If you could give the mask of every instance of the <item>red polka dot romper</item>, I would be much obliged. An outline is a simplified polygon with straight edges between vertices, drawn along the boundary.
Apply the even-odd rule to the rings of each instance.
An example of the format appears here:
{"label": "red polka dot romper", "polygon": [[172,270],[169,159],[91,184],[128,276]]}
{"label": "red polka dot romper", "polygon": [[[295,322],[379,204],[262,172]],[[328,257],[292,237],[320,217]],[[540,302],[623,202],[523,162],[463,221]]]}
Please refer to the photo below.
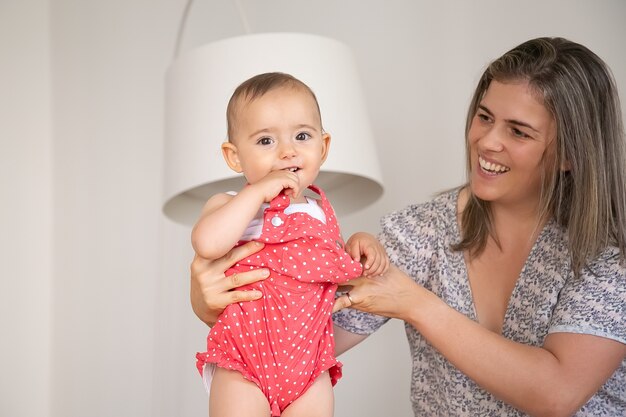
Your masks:
{"label": "red polka dot romper", "polygon": [[361,275],[362,269],[360,263],[356,262],[345,252],[334,212],[323,192],[315,186],[308,187],[321,196],[321,205],[326,217],[326,224],[303,212],[285,214],[284,210],[289,204],[289,198],[282,193],[271,201],[263,216],[262,234],[257,240],[266,244],[262,250],[243,260],[227,271],[226,275],[261,267],[270,269],[270,277],[262,282],[248,285],[241,289],[259,289],[264,295],[259,300],[228,305],[207,337],[207,351],[196,355],[198,368],[201,374],[206,363],[241,372],[245,378],[257,384],[269,401],[273,416],[278,416],[288,405],[305,392],[321,373],[328,370],[333,386],[341,376],[341,363],[334,357],[334,342],[331,316],[337,284]]}

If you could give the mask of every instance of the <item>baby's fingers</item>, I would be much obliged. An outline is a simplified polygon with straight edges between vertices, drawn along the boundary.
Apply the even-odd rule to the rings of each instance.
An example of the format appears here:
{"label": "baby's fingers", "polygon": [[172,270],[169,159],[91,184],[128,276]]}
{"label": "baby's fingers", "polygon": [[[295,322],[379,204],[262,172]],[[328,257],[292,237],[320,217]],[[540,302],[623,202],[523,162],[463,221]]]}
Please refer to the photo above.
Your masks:
{"label": "baby's fingers", "polygon": [[358,243],[350,240],[349,239],[345,246],[345,251],[349,254],[352,259],[356,261],[360,261],[360,249]]}
{"label": "baby's fingers", "polygon": [[371,246],[367,246],[363,248],[361,256],[362,256],[364,270],[367,271],[367,275],[371,275],[372,268],[376,268],[379,264],[381,259],[381,255],[376,249]]}
{"label": "baby's fingers", "polygon": [[378,256],[376,261],[368,271],[367,275],[374,276],[381,275],[387,271],[389,264],[388,258],[387,257],[383,255],[384,256]]}
{"label": "baby's fingers", "polygon": [[374,252],[367,256],[364,265],[364,275],[368,276],[375,275],[380,268],[381,262],[381,257],[378,253]]}
{"label": "baby's fingers", "polygon": [[374,263],[374,257],[372,254],[368,254],[367,251],[363,251],[365,252],[361,254],[361,261],[363,268],[363,273],[364,275],[368,275],[371,268]]}
{"label": "baby's fingers", "polygon": [[389,264],[389,260],[385,252],[381,249],[382,250],[373,249],[369,250],[366,256],[366,264],[365,268],[364,275],[371,276],[380,275],[384,273],[388,268]]}

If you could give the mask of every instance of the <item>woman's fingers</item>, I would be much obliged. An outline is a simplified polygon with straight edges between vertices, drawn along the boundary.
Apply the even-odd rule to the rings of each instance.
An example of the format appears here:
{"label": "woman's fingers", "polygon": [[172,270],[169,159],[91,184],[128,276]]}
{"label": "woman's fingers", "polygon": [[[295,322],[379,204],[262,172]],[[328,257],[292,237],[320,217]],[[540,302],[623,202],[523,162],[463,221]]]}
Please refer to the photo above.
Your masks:
{"label": "woman's fingers", "polygon": [[225,287],[228,291],[233,290],[238,288],[264,279],[269,276],[269,269],[254,269],[245,272],[232,274],[222,281],[226,282],[225,283]]}
{"label": "woman's fingers", "polygon": [[241,260],[261,250],[265,246],[259,242],[252,241],[242,245],[236,247],[232,249],[225,255],[221,258],[217,259],[212,262],[215,264],[215,268],[224,271],[231,267],[236,263]]}
{"label": "woman's fingers", "polygon": [[238,290],[234,291],[231,291],[225,294],[228,300],[225,306],[234,303],[257,300],[262,297],[262,293],[257,290],[247,290],[243,291]]}
{"label": "woman's fingers", "polygon": [[352,304],[347,294],[345,294],[335,299],[335,301],[332,312],[336,312],[345,308],[351,307]]}
{"label": "woman's fingers", "polygon": [[349,307],[362,311],[384,316],[403,319],[415,307],[416,292],[423,290],[408,276],[392,264],[385,274],[376,276],[364,276],[345,283],[354,287],[349,292],[350,297],[346,294],[338,297],[334,305],[334,311]]}
{"label": "woman's fingers", "polygon": [[343,283],[338,287],[337,291],[346,293],[336,298],[333,308],[333,313],[342,309],[350,307],[357,303],[357,298],[355,298],[355,293],[357,293],[359,288],[364,284],[365,277],[360,277]]}
{"label": "woman's fingers", "polygon": [[212,325],[226,306],[235,302],[248,301],[258,299],[262,295],[257,291],[231,291],[237,288],[264,279],[269,275],[269,271],[265,269],[252,270],[225,277],[225,271],[237,262],[261,249],[264,245],[253,241],[232,249],[224,256],[218,259],[212,260],[202,258],[196,255],[190,266],[191,274],[191,282],[190,295],[192,307],[196,315],[207,324]]}

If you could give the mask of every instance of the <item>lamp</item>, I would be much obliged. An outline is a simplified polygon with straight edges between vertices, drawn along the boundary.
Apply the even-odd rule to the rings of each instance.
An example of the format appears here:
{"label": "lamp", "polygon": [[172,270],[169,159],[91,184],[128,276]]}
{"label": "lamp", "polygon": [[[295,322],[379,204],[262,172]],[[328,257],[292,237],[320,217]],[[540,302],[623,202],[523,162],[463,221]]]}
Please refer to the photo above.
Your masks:
{"label": "lamp", "polygon": [[192,225],[196,220],[206,200],[215,193],[241,189],[245,183],[242,176],[230,170],[222,158],[220,146],[226,139],[226,106],[233,91],[240,83],[257,74],[275,71],[289,73],[308,85],[316,95],[321,109],[324,130],[330,133],[332,138],[329,154],[315,183],[324,190],[339,216],[361,209],[372,203],[382,195],[383,185],[373,137],[355,63],[351,52],[347,46],[335,40],[316,35],[295,33],[261,33],[230,38],[213,42],[192,50],[175,59],[167,72],[165,106],[164,190],[163,211],[171,219],[181,224]]}

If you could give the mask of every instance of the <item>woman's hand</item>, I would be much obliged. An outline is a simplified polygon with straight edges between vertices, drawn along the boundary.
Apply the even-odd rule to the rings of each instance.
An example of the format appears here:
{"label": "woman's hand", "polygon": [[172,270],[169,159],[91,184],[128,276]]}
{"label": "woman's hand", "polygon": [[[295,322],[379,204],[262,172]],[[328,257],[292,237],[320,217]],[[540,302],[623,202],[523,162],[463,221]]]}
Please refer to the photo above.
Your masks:
{"label": "woman's hand", "polygon": [[233,303],[258,299],[263,295],[258,291],[254,290],[246,291],[236,291],[238,287],[265,279],[269,274],[268,269],[258,269],[236,274],[226,277],[225,271],[242,259],[260,250],[264,245],[257,242],[249,242],[244,245],[234,248],[222,257],[214,260],[205,259],[196,255],[191,265],[191,278],[190,295],[193,311],[201,320],[210,326],[214,324],[225,307]]}
{"label": "woman's hand", "polygon": [[384,275],[360,277],[346,283],[346,287],[350,288],[349,292],[336,299],[333,312],[348,307],[383,316],[409,321],[413,311],[423,297],[428,297],[431,293],[417,284],[408,276],[392,264]]}

